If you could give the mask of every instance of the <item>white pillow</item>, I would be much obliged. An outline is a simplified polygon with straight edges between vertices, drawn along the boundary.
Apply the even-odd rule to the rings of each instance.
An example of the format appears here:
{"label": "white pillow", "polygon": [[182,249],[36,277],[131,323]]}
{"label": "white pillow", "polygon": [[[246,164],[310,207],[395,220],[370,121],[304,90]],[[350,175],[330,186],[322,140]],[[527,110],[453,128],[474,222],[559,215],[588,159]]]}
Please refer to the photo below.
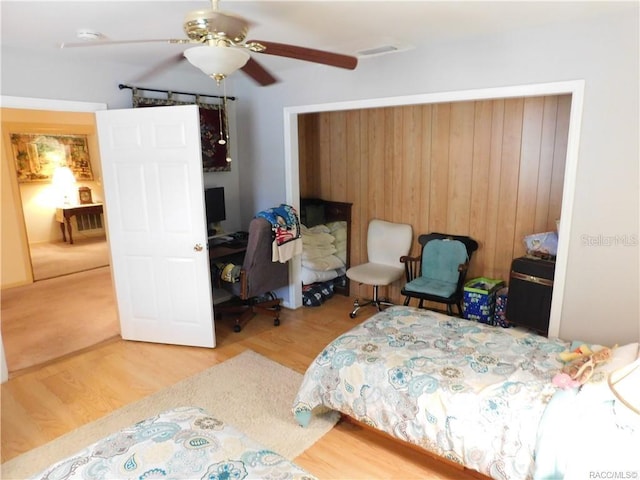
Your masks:
{"label": "white pillow", "polygon": [[302,256],[303,259],[313,259],[328,256],[337,252],[337,248],[330,244],[326,246],[322,245],[304,245]]}
{"label": "white pillow", "polygon": [[342,228],[331,232],[331,234],[335,237],[336,241],[342,241],[346,242],[347,238],[347,233],[346,228]]}
{"label": "white pillow", "polygon": [[344,263],[341,259],[334,255],[328,255],[330,256],[313,259],[308,260],[302,259],[302,265],[307,268],[318,271],[323,271],[334,270],[343,267]]}
{"label": "white pillow", "polygon": [[327,229],[328,228],[331,233],[333,233],[339,230],[345,230],[345,235],[346,233],[346,225],[347,227],[346,221],[337,221],[333,222],[330,222],[326,224]]}
{"label": "white pillow", "polygon": [[336,242],[336,250],[335,255],[342,260],[342,261],[346,266],[347,258],[347,254],[346,241]]}
{"label": "white pillow", "polygon": [[307,230],[311,233],[331,233],[331,231],[327,226],[323,224],[313,226]]}
{"label": "white pillow", "polygon": [[338,275],[335,270],[321,271],[317,271],[302,267],[300,276],[302,281],[303,285],[308,285],[313,283],[327,281],[337,277]]}
{"label": "white pillow", "polygon": [[319,232],[315,233],[308,230],[307,232],[302,232],[302,240],[304,245],[329,245],[335,242],[335,238],[331,234],[323,232]]}

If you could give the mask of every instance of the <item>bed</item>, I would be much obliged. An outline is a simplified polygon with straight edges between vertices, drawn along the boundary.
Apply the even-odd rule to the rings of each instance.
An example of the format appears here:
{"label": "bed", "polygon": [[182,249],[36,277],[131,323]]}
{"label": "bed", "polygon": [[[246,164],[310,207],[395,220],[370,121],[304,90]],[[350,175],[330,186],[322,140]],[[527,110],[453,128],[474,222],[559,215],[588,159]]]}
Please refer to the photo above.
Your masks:
{"label": "bed", "polygon": [[71,456],[53,465],[32,478],[37,479],[151,479],[155,478],[194,479],[205,478],[211,480],[257,478],[272,478],[310,480],[316,478],[281,456],[255,442],[233,427],[222,422],[199,407],[183,407],[166,411],[102,439]]}
{"label": "bed", "polygon": [[[560,433],[557,428],[558,418],[567,418],[566,413],[576,411],[576,402],[582,396],[581,405],[591,405],[585,412],[612,411],[613,398],[604,381],[606,369],[632,362],[638,355],[638,343],[613,350],[613,357],[607,366],[579,389],[579,394],[564,401],[553,401],[554,408],[545,414],[550,403],[560,389],[551,382],[563,366],[558,354],[571,348],[571,342],[549,339],[521,328],[500,328],[413,307],[394,306],[376,314],[328,344],[309,367],[293,404],[293,414],[302,426],[308,425],[315,411],[330,409],[340,411],[344,416],[426,451],[494,479],[562,478],[566,470],[577,463],[578,453],[562,457],[558,445],[574,443],[571,426],[564,422]],[[640,421],[631,427],[636,443],[640,440]],[[586,413],[575,422],[586,420],[586,431],[593,424]]]}
{"label": "bed", "polygon": [[303,246],[302,258],[301,277],[303,288],[303,306],[318,306],[335,293],[349,296],[349,282],[346,276],[346,271],[350,264],[351,216],[351,203],[337,202],[315,198],[302,198],[300,202],[300,212],[301,234]]}

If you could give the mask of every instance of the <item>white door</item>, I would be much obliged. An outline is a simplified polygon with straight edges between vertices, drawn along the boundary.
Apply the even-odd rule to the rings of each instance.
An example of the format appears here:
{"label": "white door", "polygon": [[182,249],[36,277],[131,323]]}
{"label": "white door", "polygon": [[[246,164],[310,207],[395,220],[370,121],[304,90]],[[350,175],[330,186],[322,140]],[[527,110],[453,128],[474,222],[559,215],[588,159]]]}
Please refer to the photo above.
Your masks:
{"label": "white door", "polygon": [[105,209],[112,259],[112,270],[123,339],[162,343],[209,347],[215,347],[212,297],[207,242],[198,110],[196,105],[100,111],[96,113],[105,198]]}

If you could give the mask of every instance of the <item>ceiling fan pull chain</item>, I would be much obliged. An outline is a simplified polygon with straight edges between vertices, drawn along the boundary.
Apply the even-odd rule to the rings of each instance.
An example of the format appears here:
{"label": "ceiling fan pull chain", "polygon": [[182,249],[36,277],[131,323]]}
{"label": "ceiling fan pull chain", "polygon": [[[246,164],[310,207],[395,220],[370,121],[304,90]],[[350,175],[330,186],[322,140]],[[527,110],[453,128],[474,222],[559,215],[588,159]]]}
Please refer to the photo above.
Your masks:
{"label": "ceiling fan pull chain", "polygon": [[229,132],[228,111],[227,106],[226,83],[225,81],[223,84],[223,100],[224,112],[225,130],[227,149],[227,155],[226,159],[227,163],[231,163],[232,159],[230,155]]}
{"label": "ceiling fan pull chain", "polygon": [[219,123],[219,132],[220,136],[218,142],[218,144],[223,145],[227,144],[225,138],[224,140],[223,127],[222,111],[221,113],[223,106],[222,102],[218,107]]}
{"label": "ceiling fan pull chain", "polygon": [[227,98],[225,94],[224,101],[224,107],[225,127],[225,132],[227,144],[229,141],[229,128],[228,115]]}

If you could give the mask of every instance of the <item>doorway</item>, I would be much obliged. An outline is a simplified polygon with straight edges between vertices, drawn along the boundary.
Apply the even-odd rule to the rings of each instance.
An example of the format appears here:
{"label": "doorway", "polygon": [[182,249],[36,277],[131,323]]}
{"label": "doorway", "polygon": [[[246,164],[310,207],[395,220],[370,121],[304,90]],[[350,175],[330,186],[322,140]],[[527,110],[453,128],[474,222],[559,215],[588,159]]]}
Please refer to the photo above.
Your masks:
{"label": "doorway", "polygon": [[[119,326],[109,266],[109,254],[105,230],[81,233],[74,224],[74,244],[63,243],[59,223],[52,221],[56,209],[48,198],[50,184],[28,184],[26,197],[22,196],[9,161],[13,160],[8,147],[3,152],[3,173],[9,173],[3,181],[3,239],[2,331],[3,347],[3,371],[13,372],[45,362],[102,341],[119,333]],[[106,109],[106,105],[15,97],[2,97],[3,109],[3,140],[7,140],[9,130],[35,128],[45,125],[55,125],[56,132],[90,133],[95,131],[94,110]],[[29,243],[41,244],[51,252],[37,252]],[[37,224],[35,232],[29,232],[27,226],[31,221]],[[94,146],[89,147],[97,152],[97,140],[93,138]],[[100,191],[95,182],[91,187],[96,193]],[[94,172],[99,181],[99,164]],[[101,195],[94,195],[94,199],[99,202]]]}
{"label": "doorway", "polygon": [[[285,168],[287,201],[297,206],[300,198],[298,137],[298,115],[308,113],[408,105],[476,100],[570,94],[571,104],[562,201],[562,217],[558,228],[559,238],[549,330],[549,337],[557,337],[559,333],[568,255],[570,233],[578,158],[578,149],[584,94],[584,80],[563,82],[448,92],[362,100],[285,108]],[[290,266],[292,281],[289,288],[289,302],[293,309],[301,305],[300,261]]]}

